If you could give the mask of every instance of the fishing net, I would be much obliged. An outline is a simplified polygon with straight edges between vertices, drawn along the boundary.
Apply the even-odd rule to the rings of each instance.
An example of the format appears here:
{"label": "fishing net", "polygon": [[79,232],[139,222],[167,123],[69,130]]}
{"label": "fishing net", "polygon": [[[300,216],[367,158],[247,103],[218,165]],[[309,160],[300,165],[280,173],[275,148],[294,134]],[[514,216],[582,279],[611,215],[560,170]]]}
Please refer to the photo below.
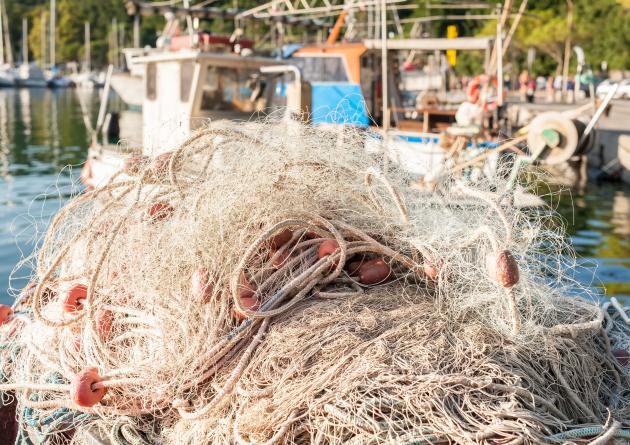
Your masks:
{"label": "fishing net", "polygon": [[297,121],[214,124],[196,133],[176,150],[154,157],[132,156],[106,186],[77,195],[54,218],[38,252],[33,281],[23,292],[1,326],[3,389],[16,397],[21,438],[32,441],[127,444],[486,443],[559,443],[577,436],[626,437],[630,410],[627,353],[630,331],[625,308],[618,302],[600,308],[570,277],[574,266],[560,229],[548,212],[520,210],[502,175],[470,182],[465,175],[444,178],[431,193],[414,186],[416,179],[383,158],[376,136],[360,130],[305,126]]}

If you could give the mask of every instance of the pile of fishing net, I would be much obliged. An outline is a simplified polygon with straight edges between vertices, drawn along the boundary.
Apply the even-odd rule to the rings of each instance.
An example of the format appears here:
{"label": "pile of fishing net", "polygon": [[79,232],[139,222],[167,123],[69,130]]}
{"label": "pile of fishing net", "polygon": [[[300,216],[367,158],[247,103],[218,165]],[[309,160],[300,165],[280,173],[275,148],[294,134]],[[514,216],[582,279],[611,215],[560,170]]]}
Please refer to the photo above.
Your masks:
{"label": "pile of fishing net", "polygon": [[581,437],[619,438],[630,437],[630,376],[627,362],[630,336],[627,312],[617,301],[600,309],[572,280],[561,231],[546,213],[519,211],[500,177],[469,184],[462,178],[446,178],[433,193],[421,192],[403,170],[384,161],[382,151],[365,151],[367,133],[348,129],[312,128],[296,122],[212,124],[173,151],[154,157],[133,156],[107,186],[76,196],[56,215],[39,249],[32,284],[24,290],[12,309],[4,308],[0,350],[5,404],[15,397],[22,443],[199,444],[324,444],[559,443]]}

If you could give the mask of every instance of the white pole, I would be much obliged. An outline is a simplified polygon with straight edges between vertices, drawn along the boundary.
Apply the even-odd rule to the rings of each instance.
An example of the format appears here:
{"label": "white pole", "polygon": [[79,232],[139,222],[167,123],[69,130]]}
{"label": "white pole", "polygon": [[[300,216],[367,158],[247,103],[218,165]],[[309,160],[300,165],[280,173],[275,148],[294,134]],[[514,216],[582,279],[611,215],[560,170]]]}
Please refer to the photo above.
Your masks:
{"label": "white pole", "polygon": [[497,70],[497,105],[502,107],[503,103],[503,50],[502,46],[503,42],[502,31],[502,25],[501,20],[497,20],[497,40],[496,44]]}
{"label": "white pole", "polygon": [[23,18],[22,23],[22,43],[23,63],[27,65],[28,65],[28,23],[27,18]]}
{"label": "white pole", "polygon": [[91,43],[90,24],[87,20],[84,24],[85,42],[85,71],[88,72],[91,70]]}
{"label": "white pole", "polygon": [[56,52],[55,42],[56,20],[56,0],[51,0],[50,7],[50,60],[51,68],[54,68],[56,63],[56,56],[55,52]]}
{"label": "white pole", "polygon": [[390,125],[390,120],[388,102],[388,71],[387,48],[387,33],[386,12],[387,14],[386,5],[386,0],[381,0],[381,44],[382,48],[381,52],[382,64],[382,90],[383,112],[383,129],[385,133],[388,130]]}
{"label": "white pole", "polygon": [[47,59],[46,40],[46,27],[45,12],[42,11],[40,17],[40,49],[42,69],[46,66]]}
{"label": "white pole", "polygon": [[5,64],[4,43],[4,33],[2,16],[3,4],[3,0],[0,0],[0,65],[4,65]]}
{"label": "white pole", "polygon": [[139,48],[140,46],[140,16],[141,15],[137,14],[134,16],[133,33],[133,44],[134,48]]}
{"label": "white pole", "polygon": [[6,10],[6,3],[0,3],[2,10],[2,14],[0,14],[2,19],[3,29],[4,38],[3,36],[4,43],[6,46],[6,50],[4,54],[6,59],[6,63],[13,66],[13,57],[9,26],[8,22],[8,18]]}

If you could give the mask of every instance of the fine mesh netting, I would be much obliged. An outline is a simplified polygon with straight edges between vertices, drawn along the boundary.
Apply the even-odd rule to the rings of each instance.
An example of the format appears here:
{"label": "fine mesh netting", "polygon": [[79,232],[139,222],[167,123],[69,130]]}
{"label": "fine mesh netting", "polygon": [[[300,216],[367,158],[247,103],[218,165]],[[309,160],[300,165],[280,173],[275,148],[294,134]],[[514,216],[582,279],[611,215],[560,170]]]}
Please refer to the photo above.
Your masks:
{"label": "fine mesh netting", "polygon": [[622,349],[630,346],[626,311],[619,303],[601,308],[571,278],[571,265],[561,230],[548,213],[519,210],[501,175],[471,183],[463,176],[445,178],[431,194],[413,187],[414,178],[382,158],[382,150],[365,151],[366,134],[358,130],[313,128],[294,121],[252,123],[215,123],[198,132],[176,150],[153,158],[134,155],[111,183],[73,198],[55,217],[39,250],[33,280],[14,307],[14,315],[1,327],[3,391],[15,391],[22,436],[83,445],[96,436],[115,444],[197,444],[540,443],[560,443],[557,433],[589,425],[602,425],[620,436],[630,424],[630,377]]}

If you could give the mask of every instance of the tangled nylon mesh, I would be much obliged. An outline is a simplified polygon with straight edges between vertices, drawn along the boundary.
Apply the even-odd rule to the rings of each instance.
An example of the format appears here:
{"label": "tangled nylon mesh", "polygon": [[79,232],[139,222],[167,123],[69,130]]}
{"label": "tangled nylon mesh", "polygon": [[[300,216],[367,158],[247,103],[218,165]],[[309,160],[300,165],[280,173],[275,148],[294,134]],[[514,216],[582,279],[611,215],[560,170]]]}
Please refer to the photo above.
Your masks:
{"label": "tangled nylon mesh", "polygon": [[[134,443],[129,437],[165,444],[222,443],[284,443],[477,442],[518,439],[541,444],[549,434],[580,424],[603,424],[609,415],[620,420],[629,418],[628,374],[610,353],[614,345],[628,345],[628,331],[620,318],[607,315],[595,305],[567,295],[575,285],[566,275],[561,233],[543,216],[519,210],[500,176],[472,185],[450,177],[432,195],[415,189],[410,175],[365,150],[366,135],[358,130],[316,129],[294,122],[211,124],[172,153],[153,158],[133,157],[111,184],[73,199],[54,219],[39,253],[34,285],[25,293],[12,322],[2,327],[4,390],[15,390],[23,425],[27,412],[47,419],[67,410],[88,415],[60,422],[55,431],[75,429],[75,444],[94,432],[107,435],[113,443]],[[91,390],[108,390],[94,406],[78,406],[72,383],[88,368],[97,367],[99,377]],[[88,289],[72,308],[63,305],[80,284]],[[374,285],[366,276],[380,267],[388,276]],[[325,243],[334,246],[326,257],[320,252]],[[383,259],[377,268],[362,263]]]}

